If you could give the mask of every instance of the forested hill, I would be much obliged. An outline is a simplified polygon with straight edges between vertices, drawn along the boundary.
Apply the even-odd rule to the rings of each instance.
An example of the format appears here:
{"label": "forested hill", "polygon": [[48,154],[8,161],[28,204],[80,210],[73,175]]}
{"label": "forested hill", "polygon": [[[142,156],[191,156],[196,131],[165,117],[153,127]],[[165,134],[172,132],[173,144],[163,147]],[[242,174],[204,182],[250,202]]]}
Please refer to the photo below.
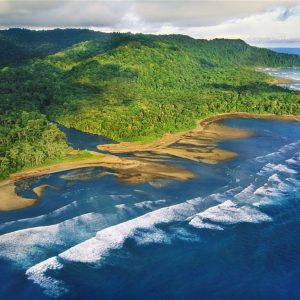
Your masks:
{"label": "forested hill", "polygon": [[31,59],[38,58],[42,58],[50,54],[60,51],[77,43],[84,41],[98,39],[104,40],[109,37],[109,34],[81,29],[58,29],[46,31],[34,31],[25,29],[14,28],[7,30],[0,30],[0,67],[7,66],[15,66],[26,63]]}
{"label": "forested hill", "polygon": [[187,36],[177,35],[155,35],[108,33],[72,29],[47,31],[33,31],[17,29],[0,31],[0,112],[0,176],[4,176],[21,168],[64,157],[68,151],[64,135],[49,120],[84,131],[104,135],[116,140],[150,140],[158,137],[167,132],[173,132],[193,127],[198,119],[221,112],[232,112],[236,111],[300,114],[300,94],[270,84],[271,77],[256,71],[256,67],[279,67],[300,66],[300,57],[295,55],[279,54],[266,49],[252,47],[241,40],[214,39],[210,41],[193,39]]}
{"label": "forested hill", "polygon": [[125,33],[126,34],[97,32],[85,29],[62,29],[35,31],[25,29],[14,28],[7,30],[0,30],[0,66],[14,66],[22,64],[33,58],[42,58],[46,56],[65,49],[77,43],[85,41],[100,41],[106,44],[106,49],[109,50],[119,45],[134,42],[141,43],[149,46],[154,43],[166,43],[187,47],[196,51],[200,51],[202,55],[206,56],[208,51],[215,49],[207,58],[213,58],[212,56],[217,55],[220,59],[220,54],[225,55],[223,58],[232,62],[233,54],[237,55],[239,60],[247,64],[268,64],[299,65],[298,57],[294,56],[277,55],[270,50],[251,47],[241,40],[232,40],[216,39],[211,41],[195,39],[181,35],[146,35],[138,34],[136,35]]}

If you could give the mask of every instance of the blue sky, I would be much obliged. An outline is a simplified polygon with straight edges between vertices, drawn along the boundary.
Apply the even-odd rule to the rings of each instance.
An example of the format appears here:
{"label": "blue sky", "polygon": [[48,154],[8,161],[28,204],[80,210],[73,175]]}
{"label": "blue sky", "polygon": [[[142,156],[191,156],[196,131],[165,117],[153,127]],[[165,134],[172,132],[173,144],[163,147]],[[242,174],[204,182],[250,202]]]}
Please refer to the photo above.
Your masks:
{"label": "blue sky", "polygon": [[105,31],[137,32],[152,33],[178,33],[190,35],[197,38],[214,38],[218,37],[231,38],[241,38],[252,44],[263,46],[281,46],[300,47],[300,0],[273,0],[255,1],[237,0],[233,1],[219,0],[208,1],[196,0],[163,0],[126,0],[112,0],[108,1],[94,0],[0,0],[0,23],[2,28],[17,27],[23,27],[35,29],[77,27]]}

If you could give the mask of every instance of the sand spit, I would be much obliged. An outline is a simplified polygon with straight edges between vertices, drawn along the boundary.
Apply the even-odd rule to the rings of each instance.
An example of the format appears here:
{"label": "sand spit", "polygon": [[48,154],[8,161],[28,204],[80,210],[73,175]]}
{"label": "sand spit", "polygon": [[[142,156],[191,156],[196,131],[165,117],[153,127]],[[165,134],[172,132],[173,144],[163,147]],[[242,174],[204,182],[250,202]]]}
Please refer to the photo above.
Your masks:
{"label": "sand spit", "polygon": [[151,154],[173,156],[200,162],[210,163],[212,164],[235,157],[236,153],[218,148],[216,145],[218,141],[228,139],[236,139],[250,136],[252,133],[248,131],[235,128],[226,127],[221,125],[212,123],[210,124],[206,124],[200,123],[195,130],[179,134],[168,134],[159,140],[149,144],[131,143],[110,144],[98,146],[98,148],[115,154],[118,153],[125,153],[132,152],[140,156],[144,152],[151,152]]}
{"label": "sand spit", "polygon": [[85,170],[76,171],[76,170],[71,171],[68,173],[61,176],[64,180],[88,180],[100,178],[106,175],[113,175],[117,177],[119,182],[130,184],[134,184],[143,183],[151,181],[170,180],[177,180],[181,181],[191,179],[194,177],[193,173],[187,170],[175,165],[159,162],[153,162],[152,160],[140,159],[127,159],[133,161],[138,164],[134,164],[129,168],[125,168],[118,166],[112,165],[108,167],[106,165],[105,170],[100,170],[98,171],[94,169],[88,168]]}
{"label": "sand spit", "polygon": [[[109,174],[117,176],[119,182],[130,184],[142,183],[151,181],[172,180],[177,180],[181,181],[191,179],[194,177],[193,173],[178,166],[160,162],[156,162],[146,159],[132,159],[119,157],[111,155],[105,156],[101,155],[98,159],[90,159],[74,162],[60,163],[52,166],[42,167],[18,173],[11,175],[9,179],[0,183],[0,210],[13,210],[27,207],[37,203],[37,199],[30,199],[24,198],[16,194],[15,189],[15,181],[31,178],[57,172],[80,169],[77,173],[73,171],[68,174],[61,175],[66,180],[86,180],[94,178],[99,178]],[[33,189],[38,198],[42,195],[46,188],[51,187],[48,185],[41,185]],[[94,167],[104,167],[106,170],[94,173],[90,170]],[[86,171],[81,169],[86,167]]]}
{"label": "sand spit", "polygon": [[0,211],[5,211],[21,209],[30,206],[34,205],[37,201],[36,199],[32,199],[24,198],[20,196],[17,195],[15,191],[15,183],[9,180],[5,180],[7,181],[2,181],[0,184]]}
{"label": "sand spit", "polygon": [[38,186],[32,189],[35,194],[39,197],[41,197],[46,189],[50,187],[52,187],[53,189],[53,187],[47,184],[43,184],[43,185]]}
{"label": "sand spit", "polygon": [[[10,180],[13,181],[31,178],[57,172],[86,168],[99,167],[103,167],[109,169],[105,173],[117,174],[121,181],[125,182],[140,182],[141,178],[150,178],[153,180],[156,178],[166,178],[184,180],[192,178],[192,173],[177,166],[159,162],[154,162],[148,159],[136,158],[127,158],[110,155],[104,156],[102,155],[98,158],[88,159],[80,161],[61,163],[45,167],[42,167],[14,174],[10,176]],[[85,177],[81,170],[77,176],[69,176],[69,180],[73,179],[74,180],[80,179],[80,177]],[[126,177],[138,177],[140,178],[139,180],[135,179],[129,179]],[[69,175],[63,175],[66,180]],[[106,175],[101,173],[100,177]],[[46,187],[42,186],[40,188],[44,189]],[[37,192],[41,192],[39,188]]]}
{"label": "sand spit", "polygon": [[172,134],[166,134],[158,140],[147,144],[143,144],[136,142],[124,142],[117,144],[98,145],[98,149],[110,152],[115,154],[126,153],[134,153],[137,157],[145,156],[149,153],[164,156],[173,156],[200,162],[214,164],[221,161],[234,158],[237,154],[233,152],[218,148],[217,143],[222,140],[231,139],[236,139],[245,138],[251,136],[253,133],[249,131],[236,128],[226,127],[215,122],[227,118],[242,118],[265,119],[293,121],[300,121],[300,116],[288,115],[281,116],[272,114],[258,114],[235,112],[237,113],[225,113],[210,117],[200,121],[195,129],[184,132]]}

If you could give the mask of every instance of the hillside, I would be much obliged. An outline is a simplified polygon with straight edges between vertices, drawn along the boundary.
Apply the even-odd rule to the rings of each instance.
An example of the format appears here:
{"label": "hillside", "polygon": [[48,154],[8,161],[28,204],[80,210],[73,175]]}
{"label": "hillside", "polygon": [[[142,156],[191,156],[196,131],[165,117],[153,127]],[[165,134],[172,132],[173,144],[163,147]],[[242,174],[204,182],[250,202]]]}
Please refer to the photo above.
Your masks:
{"label": "hillside", "polygon": [[110,35],[104,33],[81,29],[65,29],[63,30],[59,29],[47,31],[33,31],[25,29],[14,28],[7,30],[0,30],[0,42],[1,46],[0,51],[0,67],[9,66],[16,66],[27,62],[35,58],[42,58],[48,55],[64,49],[75,44],[83,41],[99,39],[104,40]]}
{"label": "hillside", "polygon": [[285,90],[279,87],[269,84],[271,77],[256,71],[257,67],[279,67],[300,66],[300,56],[275,53],[270,50],[252,47],[240,40],[196,40],[186,36],[176,35],[157,36],[137,34],[107,34],[85,30],[60,30],[36,32],[15,30],[0,31],[1,59],[3,68],[0,72],[1,105],[0,136],[0,174],[4,176],[23,167],[39,164],[49,159],[58,159],[68,152],[64,136],[49,120],[84,131],[104,135],[118,141],[125,140],[152,140],[168,132],[174,132],[193,127],[198,119],[219,113],[241,111],[246,112],[286,114],[300,114],[300,93]]}

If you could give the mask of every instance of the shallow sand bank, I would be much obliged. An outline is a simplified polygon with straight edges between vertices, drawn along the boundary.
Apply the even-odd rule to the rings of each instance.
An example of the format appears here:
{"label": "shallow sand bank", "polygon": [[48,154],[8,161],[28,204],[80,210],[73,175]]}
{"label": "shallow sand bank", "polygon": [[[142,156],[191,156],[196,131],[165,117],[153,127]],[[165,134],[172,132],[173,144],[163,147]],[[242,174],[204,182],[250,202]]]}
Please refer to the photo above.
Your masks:
{"label": "shallow sand bank", "polygon": [[35,194],[39,197],[41,197],[45,190],[49,187],[51,187],[51,186],[47,184],[43,184],[43,185],[38,186],[32,189]]}
{"label": "shallow sand bank", "polygon": [[155,142],[147,144],[133,143],[126,143],[102,145],[97,148],[116,154],[117,153],[135,153],[139,156],[141,152],[151,152],[151,154],[173,156],[200,162],[211,163],[216,163],[223,160],[230,159],[237,155],[233,152],[217,148],[216,142],[227,139],[236,139],[250,136],[252,133],[248,131],[235,128],[227,127],[212,123],[204,124],[200,122],[196,129],[187,132],[175,134],[167,134],[162,138]]}
{"label": "shallow sand bank", "polygon": [[[88,159],[80,161],[69,162],[43,167],[21,172],[11,175],[9,179],[4,181],[0,182],[0,210],[13,210],[27,207],[37,203],[38,199],[26,199],[16,194],[15,189],[15,181],[31,178],[57,172],[80,169],[77,174],[75,172],[61,176],[66,180],[86,180],[94,178],[99,178],[108,174],[114,175],[118,177],[118,181],[129,184],[160,180],[187,180],[194,177],[193,173],[178,166],[141,158],[137,159],[132,159],[114,156],[112,155],[105,156],[101,155],[98,159]],[[49,187],[49,185],[42,185],[33,189],[38,198],[42,195],[45,189]],[[109,171],[98,171],[99,174],[88,171],[93,167],[104,167]],[[87,168],[87,171],[83,171],[82,168]]]}
{"label": "shallow sand bank", "polygon": [[250,118],[295,121],[300,121],[300,117],[287,115],[283,116],[279,116],[271,114],[260,114],[242,113],[239,112],[235,113],[227,113],[219,114],[215,116],[209,117],[200,121],[195,129],[179,133],[171,134],[166,134],[161,138],[151,143],[143,144],[136,142],[124,142],[117,144],[98,145],[98,149],[110,152],[115,154],[122,153],[133,153],[139,156],[146,155],[147,152],[158,155],[174,156],[178,157],[206,163],[216,163],[220,161],[230,159],[236,156],[236,153],[218,148],[215,144],[221,140],[232,139],[236,139],[249,137],[253,134],[249,131],[236,128],[227,127],[215,123],[215,122],[223,119],[237,117],[242,118]]}
{"label": "shallow sand bank", "polygon": [[102,165],[107,169],[98,171],[89,168],[85,170],[73,170],[68,173],[61,176],[64,180],[88,180],[102,177],[106,175],[113,175],[117,177],[119,182],[135,184],[164,179],[169,180],[179,180],[179,181],[191,179],[194,177],[193,173],[187,170],[176,165],[160,162],[150,160],[142,158],[135,159],[125,159],[134,162],[130,167],[125,167],[118,165]]}
{"label": "shallow sand bank", "polygon": [[0,182],[0,211],[4,211],[15,210],[23,208],[34,205],[37,201],[36,199],[30,199],[21,197],[16,194],[15,190],[15,186],[14,182],[10,180],[8,180]]}

